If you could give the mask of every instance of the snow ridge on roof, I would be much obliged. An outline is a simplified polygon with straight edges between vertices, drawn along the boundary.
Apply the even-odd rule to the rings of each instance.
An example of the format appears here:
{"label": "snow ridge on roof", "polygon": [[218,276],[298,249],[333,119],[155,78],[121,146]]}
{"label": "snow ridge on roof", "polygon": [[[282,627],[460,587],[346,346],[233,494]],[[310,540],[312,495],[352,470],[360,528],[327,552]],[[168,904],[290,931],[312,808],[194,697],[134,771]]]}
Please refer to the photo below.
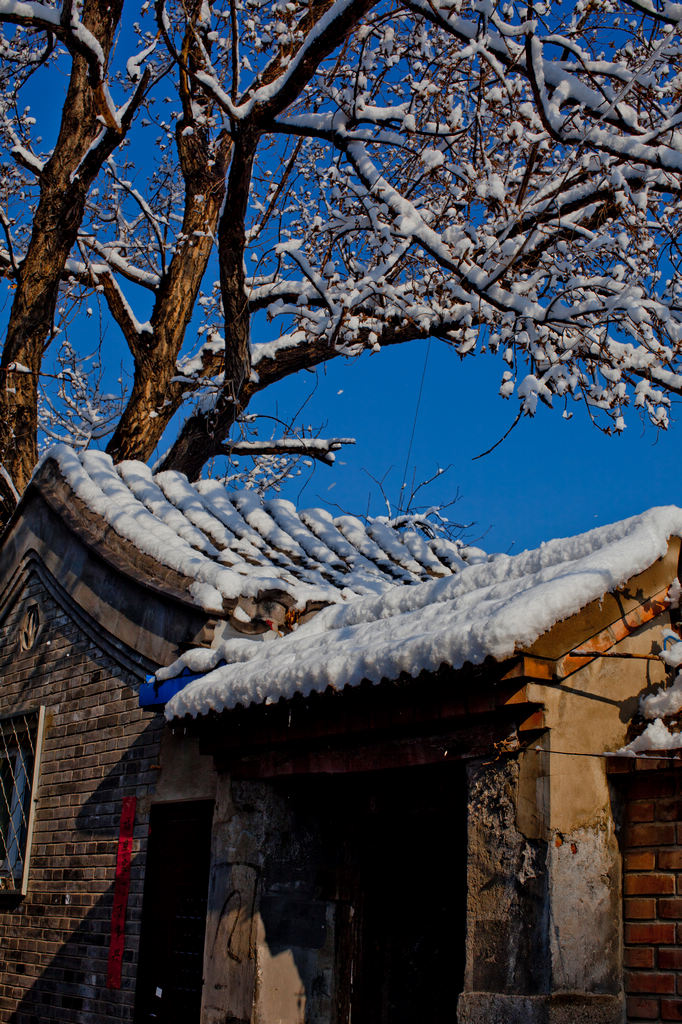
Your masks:
{"label": "snow ridge on roof", "polygon": [[[665,554],[670,535],[682,536],[682,509],[669,505],[572,538],[554,540],[515,556],[498,555],[486,563],[467,567],[457,575],[411,587],[392,588],[379,596],[362,597],[325,609],[290,635],[257,644],[229,640],[208,658],[195,651],[158,674],[166,678],[176,675],[185,664],[197,671],[213,670],[179,692],[166,706],[166,717],[196,716],[248,705],[354,685],[366,680],[374,683],[406,673],[414,677],[424,670],[433,671],[445,664],[458,669],[467,663],[479,665],[489,656],[501,660],[530,645],[550,627],[625,583]],[[213,668],[219,656],[229,664]]]}
{"label": "snow ridge on roof", "polygon": [[191,484],[181,473],[165,472],[154,475],[146,464],[130,461],[115,465],[106,453],[93,450],[78,454],[64,445],[56,445],[42,460],[52,459],[75,496],[137,550],[189,579],[189,597],[207,612],[222,615],[235,607],[240,598],[257,600],[264,595],[279,594],[298,609],[341,602],[360,595],[379,594],[400,584],[416,584],[433,577],[448,577],[473,560],[488,560],[484,552],[441,537],[432,541],[400,532],[379,518],[366,525],[352,516],[333,517],[322,508],[297,512],[292,503],[279,499],[263,501],[252,491],[227,491],[216,479]]}

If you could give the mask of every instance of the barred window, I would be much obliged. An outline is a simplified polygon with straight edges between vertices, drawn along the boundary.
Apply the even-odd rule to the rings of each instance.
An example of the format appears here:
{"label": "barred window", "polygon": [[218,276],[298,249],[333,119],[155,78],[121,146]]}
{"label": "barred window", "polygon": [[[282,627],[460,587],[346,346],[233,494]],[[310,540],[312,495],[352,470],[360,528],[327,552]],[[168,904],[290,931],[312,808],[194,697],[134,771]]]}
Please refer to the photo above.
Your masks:
{"label": "barred window", "polygon": [[38,776],[45,708],[0,719],[0,890],[25,894],[27,890],[28,872],[34,812],[35,790]]}

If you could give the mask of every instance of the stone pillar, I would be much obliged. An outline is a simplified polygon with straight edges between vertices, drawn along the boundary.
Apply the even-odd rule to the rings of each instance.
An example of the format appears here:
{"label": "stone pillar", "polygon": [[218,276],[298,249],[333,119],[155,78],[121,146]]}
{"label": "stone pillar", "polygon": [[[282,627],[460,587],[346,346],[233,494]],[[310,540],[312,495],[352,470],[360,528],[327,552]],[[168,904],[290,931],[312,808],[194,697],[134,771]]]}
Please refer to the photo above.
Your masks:
{"label": "stone pillar", "polygon": [[321,807],[303,789],[292,799],[292,792],[269,781],[232,781],[225,774],[219,777],[213,833],[212,864],[205,949],[202,1024],[332,1024],[335,998],[334,984],[337,902],[319,888],[320,869],[325,867],[326,847],[320,836]]}
{"label": "stone pillar", "polygon": [[537,840],[528,840],[517,830],[516,813],[519,785],[519,763],[515,760],[502,760],[489,763],[474,762],[470,765],[468,798],[467,943],[464,990],[458,1004],[458,1024],[533,1024],[536,1020],[532,997],[547,991],[549,982],[546,876],[546,844]]}
{"label": "stone pillar", "polygon": [[[514,759],[472,764],[469,771],[467,947],[465,985],[458,1004],[458,1024],[620,1024],[624,1020],[620,958],[620,911],[619,856],[611,817],[599,808],[597,818],[563,833],[552,828],[554,786],[552,756],[531,750]],[[580,786],[580,766],[576,767],[575,785]]]}
{"label": "stone pillar", "polygon": [[221,774],[218,779],[213,826],[210,882],[208,899],[201,1024],[249,1024],[252,1017],[256,972],[256,949],[258,888],[262,865],[262,815],[257,798],[250,805],[234,799],[229,777]]}

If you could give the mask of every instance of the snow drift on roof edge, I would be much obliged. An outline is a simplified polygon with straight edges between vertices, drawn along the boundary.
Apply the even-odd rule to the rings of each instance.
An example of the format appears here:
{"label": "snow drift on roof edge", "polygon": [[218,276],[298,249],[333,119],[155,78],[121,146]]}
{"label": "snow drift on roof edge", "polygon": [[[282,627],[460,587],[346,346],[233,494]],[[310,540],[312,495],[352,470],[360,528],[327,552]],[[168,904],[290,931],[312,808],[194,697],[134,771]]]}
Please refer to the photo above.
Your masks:
{"label": "snow drift on roof edge", "polygon": [[253,703],[270,702],[300,694],[396,678],[404,672],[415,678],[422,670],[434,671],[444,664],[460,669],[466,663],[481,664],[487,656],[502,659],[526,647],[554,625],[637,575],[666,553],[669,536],[682,536],[682,509],[668,505],[575,537],[554,540],[515,556],[501,555],[484,564],[467,567],[456,576],[392,590],[384,595],[360,598],[326,609],[289,636],[264,644],[227,643],[222,653],[230,663],[213,670],[178,693],[167,705],[166,718],[195,716]]}
{"label": "snow drift on roof edge", "polygon": [[[227,491],[216,481],[202,481],[192,486],[182,474],[170,472],[154,475],[146,464],[132,461],[115,465],[106,453],[91,449],[78,454],[64,445],[55,445],[41,460],[53,459],[72,492],[119,535],[143,553],[188,578],[188,594],[194,603],[209,613],[222,615],[241,598],[258,600],[262,594],[277,592],[287,596],[300,611],[310,604],[327,604],[409,583],[413,585],[433,574],[444,576],[457,572],[467,562],[486,561],[486,553],[445,538],[417,543],[416,538],[406,538],[377,518],[366,526],[352,516],[334,517],[317,508],[298,514],[293,505],[280,499],[263,501],[251,491]],[[384,539],[384,548],[372,537]]]}

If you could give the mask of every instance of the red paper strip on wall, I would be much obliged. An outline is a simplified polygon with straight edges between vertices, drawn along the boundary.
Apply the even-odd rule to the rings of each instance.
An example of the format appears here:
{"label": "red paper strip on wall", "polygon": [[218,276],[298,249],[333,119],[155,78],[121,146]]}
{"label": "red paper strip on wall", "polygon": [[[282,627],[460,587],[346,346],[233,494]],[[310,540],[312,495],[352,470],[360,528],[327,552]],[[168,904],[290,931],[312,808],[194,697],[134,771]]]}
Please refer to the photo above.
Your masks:
{"label": "red paper strip on wall", "polygon": [[121,988],[122,965],[125,935],[125,919],[129,893],[133,835],[136,804],[136,797],[124,797],[122,803],[122,808],[117,853],[117,859],[114,886],[110,947],[108,960],[107,987],[113,989]]}

